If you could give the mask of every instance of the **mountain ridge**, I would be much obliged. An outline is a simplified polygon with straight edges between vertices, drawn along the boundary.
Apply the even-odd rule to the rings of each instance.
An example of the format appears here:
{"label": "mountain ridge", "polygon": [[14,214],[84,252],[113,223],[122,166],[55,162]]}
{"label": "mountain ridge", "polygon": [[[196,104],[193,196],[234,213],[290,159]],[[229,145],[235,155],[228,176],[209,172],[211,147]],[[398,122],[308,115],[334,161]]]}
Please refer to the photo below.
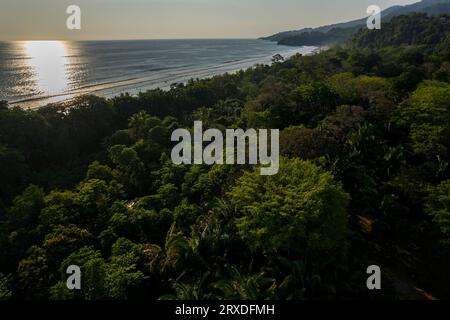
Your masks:
{"label": "mountain ridge", "polygon": [[[321,26],[316,28],[306,28],[295,30],[280,32],[266,37],[262,37],[263,40],[274,41],[284,45],[318,45],[334,43],[343,41],[347,39],[362,27],[366,25],[367,16],[359,19]],[[426,13],[432,15],[436,15],[444,13],[450,13],[450,0],[423,0],[406,6],[396,5],[383,10],[381,13],[382,22],[388,22],[394,17],[414,12]]]}

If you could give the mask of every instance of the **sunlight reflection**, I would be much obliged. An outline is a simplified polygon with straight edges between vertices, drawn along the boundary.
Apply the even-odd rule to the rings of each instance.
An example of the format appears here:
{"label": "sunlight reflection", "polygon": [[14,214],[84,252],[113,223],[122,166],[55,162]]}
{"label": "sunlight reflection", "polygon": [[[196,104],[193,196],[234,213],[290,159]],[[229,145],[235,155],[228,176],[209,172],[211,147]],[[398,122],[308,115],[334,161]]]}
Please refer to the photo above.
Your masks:
{"label": "sunlight reflection", "polygon": [[67,52],[67,47],[65,41],[25,41],[23,44],[24,51],[29,65],[35,74],[37,89],[41,94],[50,95],[63,93],[68,88],[68,76],[66,71],[66,67],[68,63]]}

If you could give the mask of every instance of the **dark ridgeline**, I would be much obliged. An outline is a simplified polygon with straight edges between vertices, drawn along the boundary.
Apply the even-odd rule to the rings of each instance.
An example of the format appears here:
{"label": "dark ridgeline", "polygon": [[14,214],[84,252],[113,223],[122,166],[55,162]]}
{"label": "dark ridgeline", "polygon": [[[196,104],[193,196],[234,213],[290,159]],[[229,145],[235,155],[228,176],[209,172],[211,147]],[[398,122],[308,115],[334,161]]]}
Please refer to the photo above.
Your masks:
{"label": "dark ridgeline", "polygon": [[[279,42],[277,44],[296,46],[303,45],[320,46],[342,44],[349,40],[359,30],[366,25],[367,18],[363,18],[357,20],[329,25],[316,28],[309,28],[293,31],[281,32],[271,36],[262,38],[266,40]],[[381,12],[381,16],[382,24],[390,22],[393,18],[411,13],[421,13],[433,16],[438,16],[442,14],[450,14],[450,0],[423,0],[413,4],[402,6],[393,6]]]}

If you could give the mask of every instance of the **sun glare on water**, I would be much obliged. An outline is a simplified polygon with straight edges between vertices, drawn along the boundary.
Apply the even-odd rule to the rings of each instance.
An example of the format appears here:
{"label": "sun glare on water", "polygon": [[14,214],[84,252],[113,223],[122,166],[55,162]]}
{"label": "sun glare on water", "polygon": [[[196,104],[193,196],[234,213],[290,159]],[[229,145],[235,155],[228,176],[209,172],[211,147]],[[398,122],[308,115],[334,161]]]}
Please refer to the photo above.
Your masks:
{"label": "sun glare on water", "polygon": [[63,41],[24,41],[22,44],[27,63],[32,70],[35,80],[36,90],[44,95],[54,95],[63,93],[68,88],[68,80],[67,67],[68,63],[67,50],[67,44]]}

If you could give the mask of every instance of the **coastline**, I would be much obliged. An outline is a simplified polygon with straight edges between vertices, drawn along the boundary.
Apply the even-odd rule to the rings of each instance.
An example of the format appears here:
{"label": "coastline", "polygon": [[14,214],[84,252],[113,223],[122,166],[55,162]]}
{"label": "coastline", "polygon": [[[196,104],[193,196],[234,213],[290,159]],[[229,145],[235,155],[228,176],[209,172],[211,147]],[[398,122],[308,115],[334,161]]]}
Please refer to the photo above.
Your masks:
{"label": "coastline", "polygon": [[[272,64],[272,59],[275,54],[261,57],[255,57],[234,61],[228,61],[224,63],[207,65],[200,67],[189,67],[172,69],[168,68],[163,73],[159,72],[141,77],[134,77],[123,79],[109,81],[83,86],[69,92],[65,92],[58,94],[37,97],[33,97],[9,102],[10,107],[20,107],[24,109],[38,109],[54,103],[66,103],[79,96],[91,94],[106,98],[110,98],[127,93],[133,96],[145,91],[159,88],[163,90],[169,90],[172,84],[177,83],[186,83],[192,79],[205,79],[225,74],[231,74],[254,67],[257,65],[268,65]],[[324,49],[312,46],[302,46],[300,47],[292,47],[288,50],[279,50],[284,59],[288,59],[296,54],[311,55],[316,54]]]}

